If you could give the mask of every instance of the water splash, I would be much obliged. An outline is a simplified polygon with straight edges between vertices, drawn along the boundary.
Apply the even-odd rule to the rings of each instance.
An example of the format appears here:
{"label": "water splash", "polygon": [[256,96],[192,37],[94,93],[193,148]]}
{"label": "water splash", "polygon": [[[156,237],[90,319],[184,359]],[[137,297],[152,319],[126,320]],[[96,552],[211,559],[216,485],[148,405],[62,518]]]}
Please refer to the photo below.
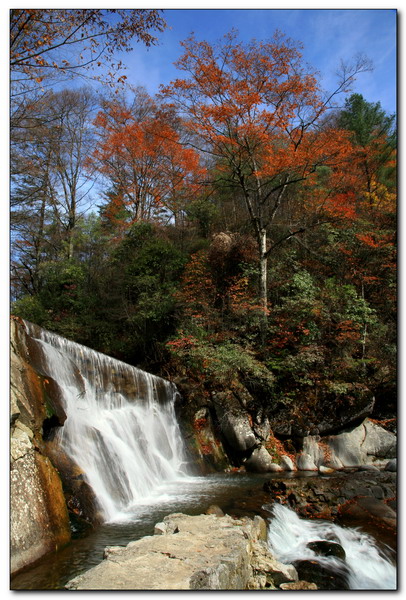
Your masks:
{"label": "water splash", "polygon": [[98,503],[106,521],[126,520],[137,503],[143,502],[166,482],[174,481],[187,476],[183,442],[175,415],[174,404],[177,392],[175,386],[167,381],[47,331],[26,323],[30,334],[41,346],[47,374],[58,383],[67,419],[58,432],[59,444],[69,457],[83,470],[85,478],[94,491]]}
{"label": "water splash", "polygon": [[[331,522],[305,519],[301,518],[292,510],[280,504],[274,504],[270,509],[273,517],[269,520],[268,535],[268,544],[271,550],[282,563],[291,563],[298,560],[314,560],[339,572],[346,572],[350,590],[396,590],[396,568],[389,559],[381,551],[372,537],[356,528],[343,528]],[[334,557],[325,557],[317,556],[312,550],[307,547],[308,542],[322,540],[338,542],[344,549],[346,554],[345,565],[341,560]]]}

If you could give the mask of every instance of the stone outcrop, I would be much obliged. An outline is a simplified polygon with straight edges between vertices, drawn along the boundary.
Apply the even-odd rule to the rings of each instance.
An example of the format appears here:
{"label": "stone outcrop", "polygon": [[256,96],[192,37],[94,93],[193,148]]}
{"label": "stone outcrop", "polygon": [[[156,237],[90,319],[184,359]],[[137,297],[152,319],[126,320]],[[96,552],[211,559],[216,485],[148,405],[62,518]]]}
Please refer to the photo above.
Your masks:
{"label": "stone outcrop", "polygon": [[396,454],[397,442],[395,434],[386,430],[369,419],[365,419],[360,425],[342,432],[336,435],[322,437],[318,436],[308,436],[304,438],[303,445],[304,452],[310,457],[316,467],[323,465],[337,469],[367,465],[376,465],[380,467],[384,466],[390,458],[394,458]]}
{"label": "stone outcrop", "polygon": [[[248,411],[242,399],[231,393],[216,392],[205,406],[186,416],[188,409],[185,402],[183,407],[186,412],[178,411],[183,425],[183,431],[194,462],[199,463],[205,471],[229,470],[242,468],[249,472],[306,471],[322,471],[326,469],[338,469],[366,465],[376,465],[380,467],[396,456],[396,434],[367,417],[369,409],[374,405],[365,395],[366,408],[355,413],[350,411],[347,419],[338,420],[335,426],[323,427],[326,431],[334,429],[334,434],[322,435],[323,430],[316,426],[304,428],[294,423],[288,426],[283,411],[271,418],[259,410],[258,414]],[[184,424],[188,419],[193,425]]]}
{"label": "stone outcrop", "polygon": [[169,515],[155,527],[156,534],[130,543],[125,547],[110,547],[105,549],[105,561],[67,583],[66,588],[73,590],[229,590],[276,589],[282,584],[297,581],[297,572],[293,566],[280,564],[269,551],[266,542],[266,524],[262,517],[235,519],[229,516],[219,517],[213,514],[207,515],[190,516],[178,513]]}
{"label": "stone outcrop", "polygon": [[41,453],[43,423],[49,416],[46,404],[46,381],[31,365],[29,350],[22,323],[13,319],[11,323],[11,346],[10,365],[11,369],[10,452],[10,534],[11,573],[15,573],[49,552],[54,551],[66,544],[71,536],[67,509],[60,479],[58,474],[48,457]]}

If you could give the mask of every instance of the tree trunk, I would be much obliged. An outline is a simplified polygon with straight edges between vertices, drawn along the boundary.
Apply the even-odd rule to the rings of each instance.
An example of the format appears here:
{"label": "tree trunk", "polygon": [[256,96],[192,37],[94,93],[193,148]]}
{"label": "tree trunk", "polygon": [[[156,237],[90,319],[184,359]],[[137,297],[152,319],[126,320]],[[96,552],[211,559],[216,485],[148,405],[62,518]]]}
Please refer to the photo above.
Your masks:
{"label": "tree trunk", "polygon": [[265,228],[262,228],[260,232],[260,246],[259,250],[260,264],[260,275],[259,288],[260,302],[262,311],[261,320],[261,340],[263,346],[265,344],[268,321],[268,312],[267,289],[267,267],[268,263],[267,252],[267,233]]}

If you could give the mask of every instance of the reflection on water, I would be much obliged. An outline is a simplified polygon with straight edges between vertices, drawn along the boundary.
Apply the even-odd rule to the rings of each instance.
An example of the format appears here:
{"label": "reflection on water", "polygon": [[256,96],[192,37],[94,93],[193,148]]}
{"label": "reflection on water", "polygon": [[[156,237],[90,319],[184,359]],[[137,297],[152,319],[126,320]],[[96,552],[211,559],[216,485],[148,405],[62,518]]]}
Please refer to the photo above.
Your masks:
{"label": "reflection on water", "polygon": [[103,551],[106,546],[119,545],[124,546],[130,542],[146,535],[153,535],[154,525],[169,513],[178,512],[194,515],[204,513],[211,504],[216,504],[230,514],[262,514],[261,506],[270,497],[262,491],[263,482],[269,479],[269,475],[217,474],[204,477],[195,477],[165,484],[164,488],[133,507],[133,512],[121,513],[118,522],[106,523],[100,526],[84,538],[72,541],[68,546],[54,555],[49,555],[29,570],[14,577],[11,583],[11,589],[63,589],[66,582],[82,572],[100,563],[103,558]]}

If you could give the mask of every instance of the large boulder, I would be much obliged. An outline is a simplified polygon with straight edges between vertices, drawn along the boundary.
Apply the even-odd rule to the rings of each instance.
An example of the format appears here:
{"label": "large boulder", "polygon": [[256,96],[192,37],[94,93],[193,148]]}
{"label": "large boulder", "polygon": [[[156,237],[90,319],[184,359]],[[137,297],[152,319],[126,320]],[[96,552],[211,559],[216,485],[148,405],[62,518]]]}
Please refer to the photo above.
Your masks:
{"label": "large boulder", "polygon": [[337,435],[325,437],[323,441],[329,450],[329,461],[330,466],[337,468],[358,466],[363,465],[378,465],[383,466],[389,458],[396,456],[396,435],[388,431],[367,419],[362,423],[353,429],[349,429]]}
{"label": "large boulder", "polygon": [[305,471],[316,471],[318,470],[310,455],[304,452],[302,452],[297,456],[296,461],[297,466],[298,470]]}
{"label": "large boulder", "polygon": [[259,473],[270,472],[279,472],[283,470],[281,466],[273,462],[271,456],[264,446],[260,446],[254,450],[248,459],[243,463],[247,471]]}
{"label": "large boulder", "polygon": [[258,445],[258,441],[251,427],[250,421],[247,413],[237,408],[228,406],[219,402],[215,402],[215,411],[221,432],[225,439],[227,444],[231,447],[231,450],[241,455],[247,454]]}

